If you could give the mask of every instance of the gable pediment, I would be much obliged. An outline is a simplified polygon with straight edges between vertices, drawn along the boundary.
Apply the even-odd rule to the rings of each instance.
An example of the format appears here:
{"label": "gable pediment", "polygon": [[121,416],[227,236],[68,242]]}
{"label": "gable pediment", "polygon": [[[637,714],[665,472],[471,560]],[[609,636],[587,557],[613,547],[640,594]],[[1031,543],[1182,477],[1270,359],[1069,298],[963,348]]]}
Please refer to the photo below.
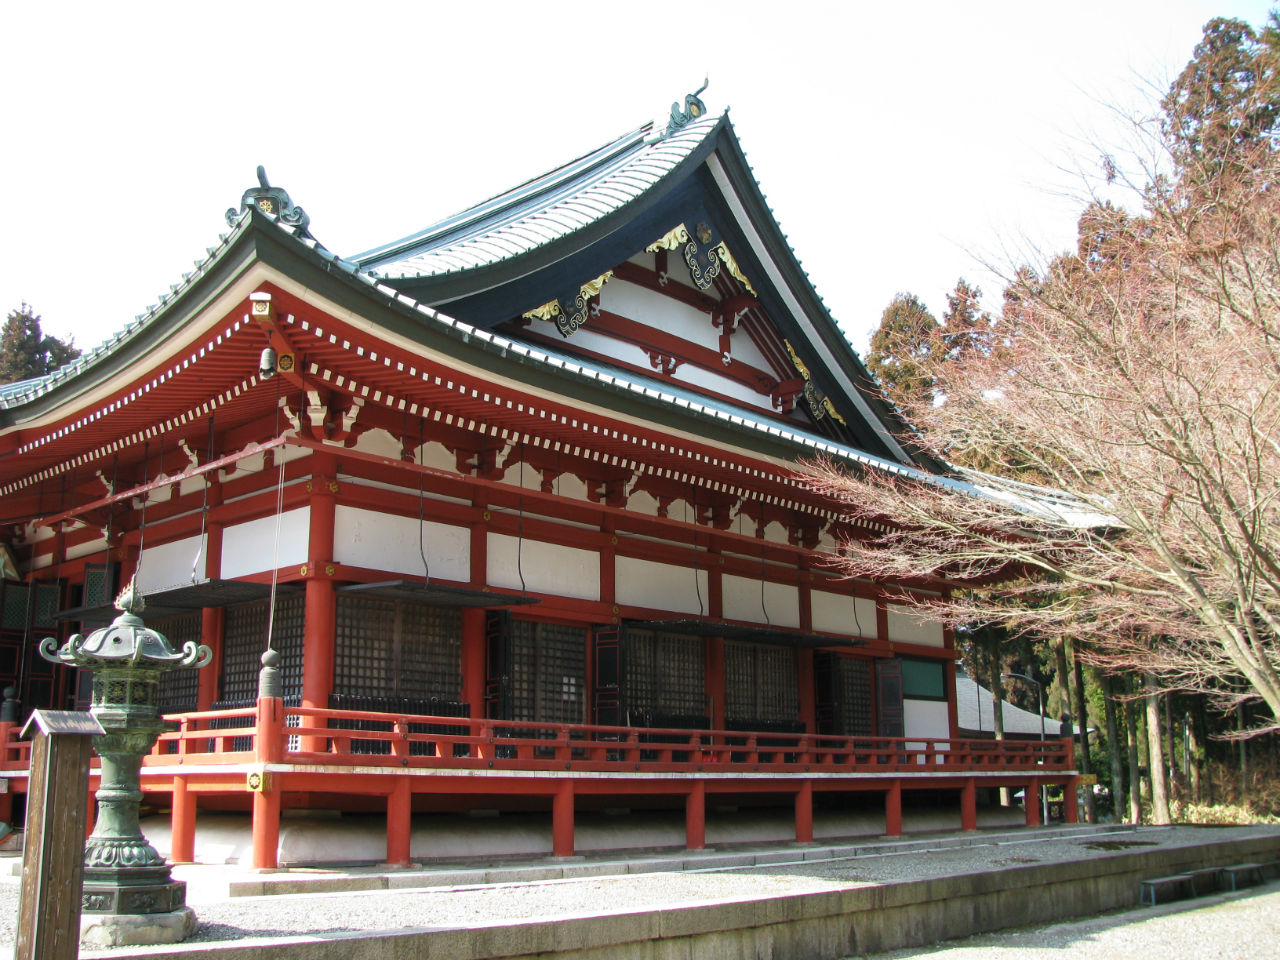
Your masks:
{"label": "gable pediment", "polygon": [[892,436],[901,426],[878,398],[868,375],[818,298],[764,202],[726,117],[704,117],[659,138],[643,131],[499,198],[402,244],[356,260],[389,285],[460,320],[570,357],[577,356],[732,406],[742,406],[876,455],[906,463],[912,461]]}

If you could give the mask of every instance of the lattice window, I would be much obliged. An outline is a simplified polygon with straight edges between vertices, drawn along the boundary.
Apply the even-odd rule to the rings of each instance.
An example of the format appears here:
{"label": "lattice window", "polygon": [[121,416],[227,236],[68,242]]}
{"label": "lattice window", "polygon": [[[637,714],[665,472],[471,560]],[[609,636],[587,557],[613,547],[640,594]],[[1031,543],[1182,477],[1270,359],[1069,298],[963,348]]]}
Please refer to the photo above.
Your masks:
{"label": "lattice window", "polygon": [[872,709],[872,674],[870,662],[862,659],[838,658],[834,661],[836,701],[835,708],[835,733],[847,736],[870,736],[874,734],[874,717]]}
{"label": "lattice window", "polygon": [[461,693],[461,612],[456,608],[442,608],[419,603],[347,596],[338,596],[334,689],[336,695],[387,696],[415,699],[436,698],[455,701]]}
{"label": "lattice window", "polygon": [[510,696],[512,719],[528,720],[546,723],[580,723],[585,721],[585,698],[586,628],[514,619],[511,624],[511,651]]}
{"label": "lattice window", "polygon": [[726,641],[724,646],[725,660],[725,698],[726,720],[731,724],[748,725],[753,721],[763,721],[767,723],[794,724],[799,716],[798,682],[795,652],[793,648]]}
{"label": "lattice window", "polygon": [[[268,625],[268,601],[263,600],[227,608],[224,632],[224,647],[221,680],[221,702],[251,702],[256,700],[261,657],[266,648]],[[301,593],[277,598],[273,629],[275,649],[281,654],[280,673],[283,694],[286,698],[300,695],[302,687],[303,632],[305,599]]]}
{"label": "lattice window", "polygon": [[[160,713],[176,713],[197,710],[199,675],[199,670],[192,668],[167,671],[159,683],[157,702]],[[175,650],[180,650],[187,641],[201,642],[202,616],[199,611],[181,616],[157,621],[149,626],[166,636]],[[203,669],[214,669],[211,665]]]}
{"label": "lattice window", "polygon": [[61,604],[62,585],[59,581],[50,583],[39,583],[35,585],[36,594],[33,610],[33,625],[48,628],[56,628],[57,622],[55,618]]}
{"label": "lattice window", "polygon": [[4,629],[17,630],[22,630],[26,629],[27,622],[30,587],[26,584],[13,581],[6,581],[4,585],[2,610],[0,608],[0,624]]}
{"label": "lattice window", "polygon": [[624,644],[625,700],[631,723],[644,722],[650,725],[686,724],[706,715],[705,659],[702,639],[694,636],[659,633],[651,630],[627,628]]}

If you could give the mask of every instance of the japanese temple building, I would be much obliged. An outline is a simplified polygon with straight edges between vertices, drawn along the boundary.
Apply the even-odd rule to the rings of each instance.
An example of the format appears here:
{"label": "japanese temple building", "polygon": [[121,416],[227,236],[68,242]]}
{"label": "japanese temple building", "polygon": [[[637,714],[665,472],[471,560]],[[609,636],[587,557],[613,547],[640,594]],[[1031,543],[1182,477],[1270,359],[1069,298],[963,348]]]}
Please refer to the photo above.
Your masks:
{"label": "japanese temple building", "polygon": [[[900,833],[903,790],[954,798],[958,825],[972,830],[980,790],[1077,783],[1069,739],[1037,743],[958,739],[952,634],[910,615],[905,598],[949,584],[840,580],[821,559],[856,530],[793,473],[796,462],[821,455],[856,469],[922,475],[965,486],[894,439],[901,429],[801,269],[766,205],[729,121],[691,95],[666,124],[647,124],[587,155],[420,232],[353,258],[337,257],[313,238],[307,215],[263,175],[228,214],[229,231],[163,301],[100,347],[51,376],[0,388],[0,532],[5,578],[0,596],[0,685],[11,686],[1,744],[6,806],[25,789],[27,747],[15,735],[29,709],[84,704],[83,679],[36,656],[39,639],[88,632],[113,619],[112,597],[131,577],[146,599],[145,621],[176,644],[196,639],[214,650],[210,668],[176,673],[160,695],[175,724],[142,769],[149,801],[173,812],[173,860],[190,859],[201,810],[252,810],[255,866],[274,866],[281,809],[386,810],[388,862],[407,863],[412,813],[475,808],[547,810],[554,853],[573,853],[575,809],[664,804],[685,811],[688,847],[702,847],[707,797],[794,807],[797,840],[811,840],[814,796],[882,795],[887,834]],[[263,654],[278,653],[278,689],[258,694]]]}

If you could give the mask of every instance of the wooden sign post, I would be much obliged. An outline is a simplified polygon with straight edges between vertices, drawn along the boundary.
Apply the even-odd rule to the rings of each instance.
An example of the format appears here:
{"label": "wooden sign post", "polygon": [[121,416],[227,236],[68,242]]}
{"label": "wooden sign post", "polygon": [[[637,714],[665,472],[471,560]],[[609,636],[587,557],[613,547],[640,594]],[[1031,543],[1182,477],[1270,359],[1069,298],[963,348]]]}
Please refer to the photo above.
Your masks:
{"label": "wooden sign post", "polygon": [[85,712],[35,710],[22,733],[23,737],[33,736],[23,866],[15,956],[15,960],[74,960],[79,954],[82,880],[91,738],[105,732],[95,717]]}

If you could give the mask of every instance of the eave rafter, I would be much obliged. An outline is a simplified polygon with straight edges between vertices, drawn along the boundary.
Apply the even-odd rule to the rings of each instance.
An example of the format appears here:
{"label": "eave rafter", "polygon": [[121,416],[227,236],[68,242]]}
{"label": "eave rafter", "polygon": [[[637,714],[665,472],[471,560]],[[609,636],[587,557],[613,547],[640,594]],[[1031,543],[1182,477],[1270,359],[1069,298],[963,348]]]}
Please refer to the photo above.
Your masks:
{"label": "eave rafter", "polygon": [[[550,455],[575,464],[564,470],[584,479],[592,501],[617,505],[634,477],[668,478],[698,488],[689,494],[705,523],[725,524],[729,503],[757,500],[817,518],[819,526],[836,518],[834,507],[819,502],[787,468],[754,456],[680,436],[655,424],[633,423],[602,410],[593,411],[570,400],[546,399],[524,389],[518,381],[503,383],[477,371],[467,372],[454,361],[382,342],[372,343],[360,331],[276,290],[277,319],[265,328],[244,319],[230,323],[203,347],[101,409],[50,432],[41,446],[67,458],[7,483],[10,490],[81,469],[101,470],[112,454],[164,433],[203,438],[205,422],[216,408],[225,430],[254,421],[260,434],[272,417],[286,416],[287,425],[315,442],[353,443],[358,430],[380,425],[401,438],[406,460],[419,443],[445,428],[454,431],[454,449],[465,450],[464,438],[475,438],[469,449],[499,450],[519,446],[525,458],[544,457],[539,470],[554,470],[544,460]],[[84,449],[67,449],[86,423],[99,424],[107,411],[117,425],[119,411],[146,393],[149,409],[162,408],[166,418]],[[255,366],[264,332],[297,358],[292,374],[273,385],[248,377],[233,381],[228,372]],[[204,390],[222,390],[181,407],[195,382]],[[481,464],[469,453],[463,466],[473,476],[482,475]],[[395,420],[411,424],[397,432]],[[789,530],[813,524],[791,522]],[[206,376],[195,364],[219,375]],[[427,426],[413,429],[416,418]]]}

